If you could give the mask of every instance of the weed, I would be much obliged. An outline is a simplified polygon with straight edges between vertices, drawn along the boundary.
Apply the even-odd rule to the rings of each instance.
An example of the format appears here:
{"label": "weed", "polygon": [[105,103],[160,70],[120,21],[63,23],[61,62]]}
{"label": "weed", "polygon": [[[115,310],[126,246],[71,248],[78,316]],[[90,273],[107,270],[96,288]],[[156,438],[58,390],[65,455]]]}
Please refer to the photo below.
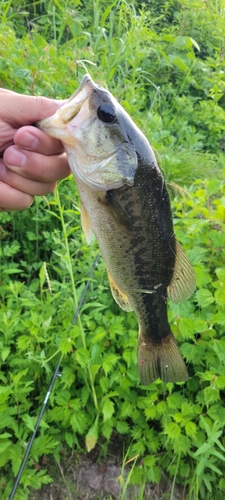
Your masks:
{"label": "weed", "polygon": [[[31,487],[39,488],[51,481],[44,458],[51,454],[58,464],[66,448],[73,454],[85,448],[90,452],[100,442],[102,456],[106,455],[110,442],[116,440],[126,451],[121,474],[121,496],[125,500],[128,484],[141,484],[140,499],[147,480],[158,485],[163,470],[173,478],[171,499],[175,482],[186,486],[189,500],[224,497],[224,389],[225,338],[224,333],[225,274],[224,265],[225,255],[224,126],[224,62],[222,41],[224,37],[224,1],[212,2],[163,0],[150,2],[96,1],[83,4],[80,0],[57,2],[0,1],[0,85],[22,93],[41,94],[56,98],[65,98],[72,94],[84,72],[88,69],[95,80],[109,88],[145,133],[156,150],[163,170],[173,189],[172,200],[175,232],[188,254],[196,272],[198,289],[190,300],[180,305],[169,304],[169,320],[189,369],[190,378],[186,384],[164,384],[159,380],[147,387],[140,385],[136,367],[137,324],[133,313],[125,313],[113,302],[101,259],[93,275],[90,289],[78,323],[70,329],[76,306],[83,292],[88,274],[98,250],[94,242],[89,249],[80,228],[78,195],[73,179],[64,180],[48,199],[38,198],[30,209],[20,213],[0,213],[0,412],[0,466],[2,470],[0,485],[3,500],[7,499],[20,465],[59,354],[63,356],[61,376],[57,381],[24,472],[16,499],[28,499]],[[127,477],[123,475],[125,463],[132,464]]]}

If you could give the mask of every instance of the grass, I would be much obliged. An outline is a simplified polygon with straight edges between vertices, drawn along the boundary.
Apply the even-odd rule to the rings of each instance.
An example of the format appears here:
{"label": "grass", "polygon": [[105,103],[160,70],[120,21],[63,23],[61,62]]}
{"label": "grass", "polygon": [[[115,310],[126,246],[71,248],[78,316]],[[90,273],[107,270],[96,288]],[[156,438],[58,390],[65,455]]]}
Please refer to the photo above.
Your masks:
{"label": "grass", "polygon": [[[96,1],[84,11],[76,2],[72,7],[68,1],[63,7],[53,0],[46,5],[38,2],[33,6],[24,2],[3,3],[1,23],[2,31],[2,56],[4,61],[1,84],[10,88],[10,82],[14,82],[14,90],[24,91],[24,78],[28,85],[25,91],[63,98],[68,97],[75,89],[84,72],[89,71],[94,79],[109,88],[144,132],[162,159],[162,167],[168,179],[178,183],[188,183],[204,174],[209,176],[215,173],[222,178],[224,165],[224,156],[220,149],[220,145],[223,141],[225,111],[216,105],[224,90],[219,71],[223,71],[223,63],[215,50],[216,62],[213,66],[211,59],[200,61],[202,46],[198,52],[197,45],[188,34],[179,35],[179,21],[169,34],[164,27],[161,33],[156,30],[148,11],[138,11],[134,4],[122,0],[104,3]],[[8,33],[8,24],[20,30],[20,39],[13,32]],[[26,34],[27,25],[30,33]],[[220,17],[217,22],[220,27]],[[219,152],[219,165],[217,158]]]}
{"label": "grass", "polygon": [[[0,379],[1,438],[0,449],[0,490],[3,500],[7,499],[24,452],[24,445],[28,440],[60,352],[63,357],[61,376],[57,381],[21,481],[16,500],[29,498],[32,486],[39,488],[51,481],[45,459],[51,455],[58,464],[62,463],[65,450],[73,457],[85,452],[96,453],[99,460],[105,458],[112,443],[127,451],[121,459],[121,500],[126,500],[128,485],[140,485],[138,500],[142,500],[145,483],[159,484],[164,472],[172,478],[172,497],[176,482],[186,487],[188,500],[200,500],[224,495],[224,392],[225,387],[224,370],[224,304],[225,300],[224,251],[224,188],[225,164],[223,151],[225,114],[222,99],[225,93],[224,64],[221,41],[224,34],[224,2],[154,1],[142,10],[138,2],[114,1],[94,1],[84,5],[78,1],[46,2],[0,1],[0,85],[18,92],[64,98],[72,94],[86,70],[99,83],[109,88],[147,136],[157,153],[161,167],[173,191],[173,212],[176,235],[188,253],[196,271],[198,288],[192,299],[181,305],[169,304],[169,319],[189,368],[190,378],[186,385],[165,385],[160,380],[147,387],[140,386],[136,367],[137,324],[134,315],[121,312],[114,303],[109,290],[103,263],[99,260],[78,324],[69,329],[97,251],[96,243],[88,248],[81,230],[78,195],[73,179],[64,180],[48,199],[38,198],[30,209],[20,213],[0,213],[0,280]],[[214,445],[205,453],[197,453],[213,440]],[[123,472],[130,465],[127,477]]]}

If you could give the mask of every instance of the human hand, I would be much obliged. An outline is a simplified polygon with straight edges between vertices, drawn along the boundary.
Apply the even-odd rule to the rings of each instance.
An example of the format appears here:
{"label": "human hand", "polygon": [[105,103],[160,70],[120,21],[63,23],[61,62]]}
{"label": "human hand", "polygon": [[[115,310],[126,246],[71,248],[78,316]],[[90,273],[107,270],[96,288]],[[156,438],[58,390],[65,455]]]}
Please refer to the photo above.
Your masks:
{"label": "human hand", "polygon": [[42,97],[37,97],[22,95],[0,88],[0,156],[4,151],[3,158],[0,158],[0,210],[3,209],[7,211],[20,210],[29,207],[33,201],[34,195],[45,195],[53,190],[57,180],[61,179],[69,175],[70,171],[65,153],[61,142],[49,137],[40,130],[30,124],[52,115],[61,105],[60,101],[56,101]]}

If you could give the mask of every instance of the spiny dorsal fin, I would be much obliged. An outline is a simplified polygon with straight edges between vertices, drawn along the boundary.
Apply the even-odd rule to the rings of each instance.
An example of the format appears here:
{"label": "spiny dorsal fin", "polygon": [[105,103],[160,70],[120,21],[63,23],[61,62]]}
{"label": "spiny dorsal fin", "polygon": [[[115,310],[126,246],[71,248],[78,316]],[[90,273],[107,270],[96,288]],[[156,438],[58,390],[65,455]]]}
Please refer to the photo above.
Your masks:
{"label": "spiny dorsal fin", "polygon": [[93,233],[91,227],[89,216],[83,204],[81,206],[81,225],[85,236],[88,244],[90,244],[92,239]]}
{"label": "spiny dorsal fin", "polygon": [[196,287],[196,280],[194,271],[189,260],[180,244],[176,240],[176,255],[175,266],[173,276],[171,282],[167,289],[169,298],[176,304],[181,303],[188,299],[194,291]]}
{"label": "spiny dorsal fin", "polygon": [[129,312],[133,310],[133,309],[130,304],[127,296],[116,284],[114,280],[112,278],[108,271],[108,278],[111,289],[112,294],[114,298],[114,299],[121,308],[127,312]]}

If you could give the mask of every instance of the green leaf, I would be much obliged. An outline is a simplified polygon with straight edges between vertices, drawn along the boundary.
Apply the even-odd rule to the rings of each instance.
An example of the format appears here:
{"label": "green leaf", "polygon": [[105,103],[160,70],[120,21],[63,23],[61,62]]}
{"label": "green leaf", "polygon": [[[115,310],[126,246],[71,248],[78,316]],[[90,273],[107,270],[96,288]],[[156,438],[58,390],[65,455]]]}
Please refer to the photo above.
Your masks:
{"label": "green leaf", "polygon": [[102,429],[102,433],[104,437],[108,440],[109,440],[113,430],[112,422],[106,421],[108,422],[103,423]]}
{"label": "green leaf", "polygon": [[154,419],[156,417],[157,413],[157,409],[155,405],[153,403],[152,405],[146,408],[145,409],[144,411],[146,419],[148,420],[150,419]]}
{"label": "green leaf", "polygon": [[112,416],[114,412],[114,404],[111,400],[107,399],[106,399],[103,404],[102,413],[103,411],[103,420],[104,422],[110,419]]}
{"label": "green leaf", "polygon": [[210,478],[208,474],[204,474],[203,479],[204,482],[209,492],[212,492],[212,488],[211,484],[210,479],[213,479],[211,475]]}
{"label": "green leaf", "polygon": [[41,287],[42,288],[46,279],[46,269],[45,264],[43,264],[40,269],[39,272],[40,285]]}
{"label": "green leaf", "polygon": [[225,316],[223,312],[221,311],[213,315],[212,319],[212,323],[214,324],[225,325]]}
{"label": "green leaf", "polygon": [[11,445],[11,441],[9,440],[3,440],[5,441],[1,441],[0,444],[0,453],[2,453]]}
{"label": "green leaf", "polygon": [[73,383],[74,385],[75,377],[75,372],[72,366],[65,366],[63,367],[62,376],[62,383],[64,384],[64,388],[70,388]]}
{"label": "green leaf", "polygon": [[2,349],[1,355],[3,363],[7,358],[10,353],[10,348],[8,347],[6,348],[3,350]]}
{"label": "green leaf", "polygon": [[36,417],[30,417],[30,415],[26,414],[22,416],[22,419],[25,423],[28,428],[33,432],[35,427],[35,421],[37,420]]}
{"label": "green leaf", "polygon": [[62,354],[66,355],[64,354],[70,353],[73,348],[73,341],[72,341],[70,336],[66,336],[66,337],[61,338],[60,342],[59,347],[62,353]]}
{"label": "green leaf", "polygon": [[[8,462],[10,461],[9,452],[10,447],[6,447],[5,451],[1,451],[0,456],[0,467],[4,467],[7,463]],[[11,448],[13,445],[11,442],[11,444]]]}
{"label": "green leaf", "polygon": [[132,406],[130,402],[128,401],[124,401],[121,406],[121,413],[120,411],[121,417],[123,417],[124,418],[130,416],[132,412]]}
{"label": "green leaf", "polygon": [[143,467],[138,466],[134,466],[130,479],[130,484],[133,485],[142,485],[146,480],[146,469]]}
{"label": "green leaf", "polygon": [[90,394],[90,390],[89,389],[85,384],[82,388],[81,392],[81,396],[82,406],[85,406],[88,400]]}
{"label": "green leaf", "polygon": [[68,390],[64,390],[64,391],[59,393],[56,397],[56,401],[58,405],[63,406],[68,404],[70,400],[70,392]]}
{"label": "green leaf", "polygon": [[217,303],[217,304],[223,308],[225,307],[225,283],[223,283],[215,292],[214,297],[215,295],[215,299]]}
{"label": "green leaf", "polygon": [[171,43],[173,43],[175,39],[174,35],[168,34],[162,34],[162,38],[160,38],[164,41],[167,41]]}
{"label": "green leaf", "polygon": [[225,461],[225,459],[224,455],[223,455],[216,450],[212,449],[211,453],[218,458],[223,461]]}
{"label": "green leaf", "polygon": [[98,438],[98,416],[97,416],[93,425],[89,430],[86,436],[86,439],[85,439],[87,451],[90,452],[95,446],[97,442]]}
{"label": "green leaf", "polygon": [[11,267],[12,268],[5,269],[2,271],[6,274],[15,274],[23,272],[21,271],[23,270],[16,267],[15,268]]}
{"label": "green leaf", "polygon": [[185,63],[181,58],[177,56],[169,55],[169,59],[171,63],[175,66],[181,71],[185,73],[188,71],[188,67]]}
{"label": "green leaf", "polygon": [[70,432],[66,432],[65,434],[65,438],[67,443],[70,448],[72,448],[74,443],[73,434]]}
{"label": "green leaf", "polygon": [[156,465],[150,466],[152,467],[147,468],[147,478],[149,482],[158,484],[160,482],[161,474],[161,470]]}
{"label": "green leaf", "polygon": [[215,472],[220,475],[223,475],[223,472],[217,467],[209,460],[207,462],[207,467],[214,471]]}
{"label": "green leaf", "polygon": [[221,478],[223,479],[220,479],[219,484],[219,488],[223,490],[225,490],[225,478]]}
{"label": "green leaf", "polygon": [[149,467],[153,467],[151,466],[155,465],[156,461],[156,457],[153,455],[147,455],[144,459],[144,461],[143,459],[145,465]]}
{"label": "green leaf", "polygon": [[174,41],[174,46],[181,50],[188,49],[192,46],[192,39],[190,37],[182,36],[177,36]]}
{"label": "green leaf", "polygon": [[182,318],[180,321],[179,325],[180,331],[183,337],[184,338],[186,339],[193,338],[196,331],[195,329],[195,325],[194,321],[188,318]]}
{"label": "green leaf", "polygon": [[89,363],[90,358],[88,350],[85,348],[78,348],[75,354],[75,358],[82,368],[86,367]]}
{"label": "green leaf", "polygon": [[111,372],[114,366],[117,362],[119,358],[120,357],[114,354],[108,354],[103,358],[102,365],[104,371],[106,375]]}
{"label": "green leaf", "polygon": [[118,421],[116,425],[116,429],[119,434],[125,434],[129,433],[129,426],[127,422],[125,421]]}
{"label": "green leaf", "polygon": [[215,271],[217,276],[220,281],[225,283],[225,269],[224,267],[222,268],[217,268]]}
{"label": "green leaf", "polygon": [[76,412],[78,412],[81,408],[81,402],[79,398],[74,398],[69,401],[69,406]]}
{"label": "green leaf", "polygon": [[5,432],[1,434],[0,435],[0,439],[5,439],[12,436],[10,433],[6,432]]}
{"label": "green leaf", "polygon": [[21,465],[21,461],[23,458],[23,453],[24,451],[20,443],[14,443],[14,446],[9,448],[8,453],[9,459],[11,460],[13,472],[15,476],[18,474],[19,469]]}
{"label": "green leaf", "polygon": [[221,376],[221,375],[217,377],[215,381],[216,387],[220,389],[224,389],[225,387],[225,376]]}
{"label": "green leaf", "polygon": [[195,423],[191,421],[187,421],[185,424],[185,429],[187,436],[194,438],[196,434],[197,430],[197,427]]}
{"label": "green leaf", "polygon": [[182,398],[180,394],[175,392],[176,393],[173,393],[167,397],[167,403],[169,408],[174,409],[180,408],[182,402]]}
{"label": "green leaf", "polygon": [[191,37],[190,38],[190,39],[192,43],[199,52],[200,52],[200,48],[197,42]]}
{"label": "green leaf", "polygon": [[198,448],[194,454],[195,458],[196,457],[200,455],[202,455],[206,453],[211,449],[211,445],[209,443],[205,442],[200,448]]}
{"label": "green leaf", "polygon": [[167,424],[165,428],[165,432],[171,440],[175,440],[180,438],[181,432],[180,426],[177,423],[171,422]]}
{"label": "green leaf", "polygon": [[214,302],[214,298],[211,292],[207,289],[201,289],[197,291],[195,295],[199,306],[203,308],[206,307],[207,307]]}
{"label": "green leaf", "polygon": [[221,187],[221,181],[218,179],[211,179],[206,181],[206,188],[209,195],[210,196],[214,195],[220,191]]}

